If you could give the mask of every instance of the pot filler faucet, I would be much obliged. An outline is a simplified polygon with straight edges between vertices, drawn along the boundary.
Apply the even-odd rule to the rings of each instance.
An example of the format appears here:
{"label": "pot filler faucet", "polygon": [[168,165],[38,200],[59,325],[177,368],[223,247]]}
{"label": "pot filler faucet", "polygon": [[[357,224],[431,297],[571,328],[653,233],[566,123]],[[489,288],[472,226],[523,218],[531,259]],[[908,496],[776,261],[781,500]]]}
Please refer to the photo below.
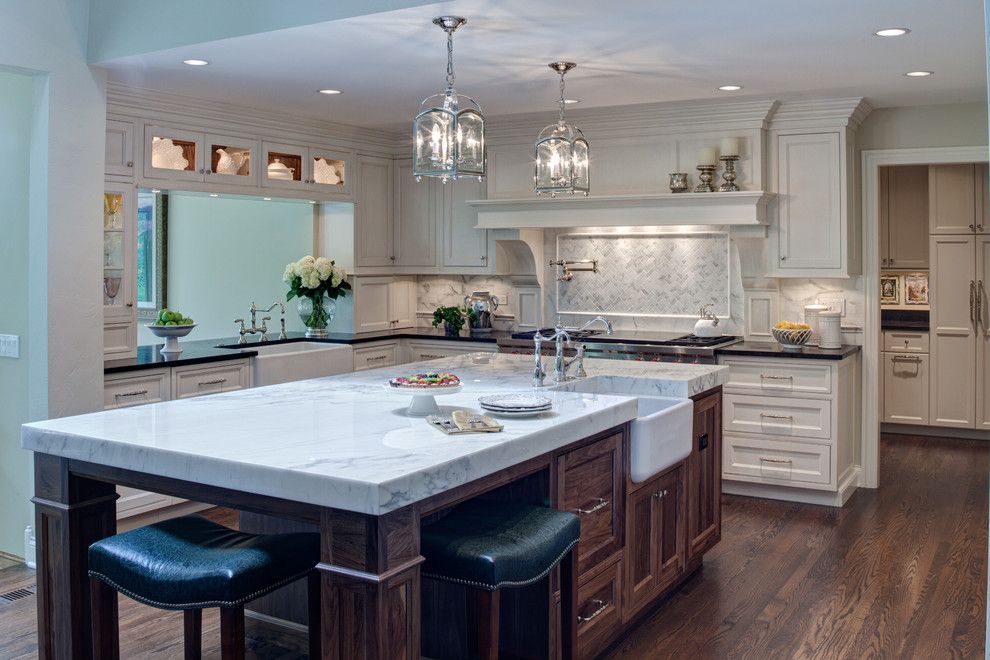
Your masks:
{"label": "pot filler faucet", "polygon": [[[577,335],[587,330],[596,323],[600,323],[604,325],[607,335],[611,335],[613,331],[612,326],[608,319],[603,316],[597,316],[579,327],[566,327],[558,322],[553,335],[545,338],[538,330],[534,336],[535,352],[535,362],[533,378],[533,387],[543,387],[546,373],[542,361],[542,342],[547,341],[555,341],[555,351],[553,383],[558,384],[570,379],[588,377],[583,365],[584,355],[584,344],[578,344],[576,356],[570,360],[564,360],[564,345],[571,346],[571,334]],[[574,376],[568,376],[567,372],[571,365],[576,365]]]}
{"label": "pot filler faucet", "polygon": [[285,330],[285,308],[283,303],[277,301],[266,309],[259,309],[256,305],[253,300],[250,307],[251,321],[251,326],[246,328],[244,319],[235,319],[234,323],[239,325],[239,337],[238,344],[248,344],[246,335],[260,333],[260,342],[267,342],[268,338],[267,334],[268,330],[266,322],[273,319],[271,316],[263,316],[261,320],[262,324],[259,328],[256,322],[256,316],[259,311],[264,314],[270,312],[276,307],[280,307],[280,332],[278,336],[278,340],[283,340],[288,339]]}

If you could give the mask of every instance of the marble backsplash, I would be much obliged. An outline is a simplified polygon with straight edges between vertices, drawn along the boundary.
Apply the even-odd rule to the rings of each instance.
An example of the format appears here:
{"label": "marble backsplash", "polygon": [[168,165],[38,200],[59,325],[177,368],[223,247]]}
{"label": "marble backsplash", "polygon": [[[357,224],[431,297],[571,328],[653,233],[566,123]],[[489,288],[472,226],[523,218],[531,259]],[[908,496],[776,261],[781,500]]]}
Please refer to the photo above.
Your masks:
{"label": "marble backsplash", "polygon": [[496,330],[514,330],[515,314],[513,308],[515,297],[515,287],[508,277],[455,275],[422,275],[418,277],[417,314],[420,326],[430,326],[433,311],[440,306],[458,306],[464,304],[464,298],[475,291],[487,291],[498,298],[499,304],[493,323]]}

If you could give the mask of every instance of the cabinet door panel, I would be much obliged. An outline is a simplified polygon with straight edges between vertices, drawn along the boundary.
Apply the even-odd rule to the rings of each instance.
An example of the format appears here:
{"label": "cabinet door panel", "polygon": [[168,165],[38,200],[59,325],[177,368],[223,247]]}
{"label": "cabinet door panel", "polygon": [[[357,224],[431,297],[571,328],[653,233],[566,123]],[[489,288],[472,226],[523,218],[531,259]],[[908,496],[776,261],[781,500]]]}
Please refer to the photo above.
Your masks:
{"label": "cabinet door panel", "polygon": [[[438,184],[434,178],[425,178],[417,182],[412,173],[412,159],[396,162],[394,188],[395,194],[394,211],[395,215],[394,230],[396,265],[403,266],[437,266],[437,220],[440,202]],[[444,186],[453,186],[453,182],[449,182]]]}
{"label": "cabinet door panel", "polygon": [[488,252],[488,230],[476,229],[477,213],[474,207],[469,205],[467,201],[485,198],[486,190],[485,183],[467,177],[446,185],[444,189],[445,200],[444,211],[442,266],[463,271],[480,270],[486,269],[491,256]]}
{"label": "cabinet door panel", "polygon": [[264,141],[262,145],[262,157],[259,165],[260,179],[262,187],[297,189],[305,187],[305,180],[309,179],[308,164],[308,149],[302,146]]}
{"label": "cabinet door panel", "polygon": [[658,585],[659,555],[662,543],[659,526],[655,524],[657,517],[657,495],[659,484],[650,482],[629,495],[627,501],[625,564],[626,568],[625,596],[626,616],[630,616],[653,599]]}
{"label": "cabinet door panel", "polygon": [[391,290],[389,294],[390,313],[389,317],[393,329],[408,328],[415,327],[416,323],[417,293],[417,283],[415,277],[398,277],[393,280]]}
{"label": "cabinet door panel", "polygon": [[108,120],[106,127],[106,139],[105,172],[108,175],[133,177],[134,173],[133,162],[133,138],[134,126],[131,122]]}
{"label": "cabinet door panel", "polygon": [[396,251],[393,243],[392,222],[392,165],[390,160],[377,157],[357,156],[357,191],[355,205],[355,234],[356,266],[391,266],[396,260]]}
{"label": "cabinet door panel", "polygon": [[354,316],[355,332],[365,332],[387,330],[391,328],[391,299],[392,277],[356,277],[353,282]]}
{"label": "cabinet door panel", "polygon": [[950,165],[933,165],[929,167],[929,202],[930,234],[971,234],[976,223],[977,198],[975,166],[971,164],[954,164]]}
{"label": "cabinet door panel", "polygon": [[685,503],[684,474],[683,467],[680,466],[662,476],[658,483],[657,514],[656,525],[659,533],[658,546],[658,587],[661,591],[676,582],[683,572],[685,559]]}
{"label": "cabinet door panel", "polygon": [[207,181],[228,185],[258,186],[259,154],[259,142],[254,139],[226,135],[206,134],[205,139],[206,158],[205,171]]}
{"label": "cabinet door panel", "polygon": [[883,421],[895,423],[927,424],[929,417],[929,355],[902,353],[883,353]]}
{"label": "cabinet door panel", "polygon": [[928,253],[929,215],[928,166],[899,166],[888,168],[888,193],[887,204],[888,226],[888,249],[886,266],[896,268],[927,268],[929,264]]}
{"label": "cabinet door panel", "polygon": [[843,219],[840,201],[841,189],[841,173],[844,169],[841,159],[841,136],[838,132],[777,136],[777,189],[779,196],[779,269],[838,269],[842,267]]}
{"label": "cabinet door panel", "polygon": [[990,235],[984,235],[977,238],[978,317],[980,322],[977,334],[977,381],[976,386],[977,428],[990,430]]}
{"label": "cabinet door panel", "polygon": [[976,354],[975,310],[971,304],[976,275],[975,268],[975,236],[945,235],[931,237],[930,299],[931,303],[930,320],[931,375],[930,388],[930,421],[932,425],[972,428],[975,422]]}
{"label": "cabinet door panel", "polygon": [[695,402],[693,433],[694,448],[687,462],[687,493],[688,561],[704,553],[720,540],[721,522],[721,429],[722,425],[721,394],[712,394]]}
{"label": "cabinet door panel", "polygon": [[148,178],[162,178],[191,181],[203,181],[205,176],[204,151],[204,135],[200,133],[149,125],[145,127],[144,150],[144,176]]}

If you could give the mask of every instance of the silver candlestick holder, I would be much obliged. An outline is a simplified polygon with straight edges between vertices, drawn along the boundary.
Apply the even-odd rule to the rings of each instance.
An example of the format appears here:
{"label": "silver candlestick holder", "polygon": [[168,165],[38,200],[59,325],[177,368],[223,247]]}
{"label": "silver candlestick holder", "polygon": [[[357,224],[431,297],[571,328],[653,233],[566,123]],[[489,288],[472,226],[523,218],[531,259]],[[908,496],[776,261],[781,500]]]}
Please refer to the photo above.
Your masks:
{"label": "silver candlestick holder", "polygon": [[715,192],[715,188],[711,184],[716,169],[716,165],[698,165],[696,169],[699,171],[699,181],[694,190],[695,193],[711,192]]}
{"label": "silver candlestick holder", "polygon": [[729,155],[727,156],[721,156],[720,159],[724,164],[724,171],[722,175],[724,183],[720,185],[719,190],[723,192],[739,191],[741,189],[734,183],[736,178],[735,163],[739,159],[739,155]]}

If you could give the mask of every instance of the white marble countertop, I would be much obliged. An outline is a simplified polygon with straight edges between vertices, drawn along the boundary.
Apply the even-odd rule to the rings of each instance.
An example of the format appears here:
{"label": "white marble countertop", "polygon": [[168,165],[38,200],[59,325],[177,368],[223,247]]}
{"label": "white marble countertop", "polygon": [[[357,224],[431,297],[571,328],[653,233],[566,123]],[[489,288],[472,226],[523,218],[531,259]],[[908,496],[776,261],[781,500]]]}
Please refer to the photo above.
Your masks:
{"label": "white marble countertop", "polygon": [[[370,514],[379,515],[509,467],[562,446],[632,420],[637,412],[634,397],[547,391],[555,399],[553,412],[531,419],[505,419],[502,433],[447,436],[421,419],[400,414],[409,399],[386,390],[382,384],[392,375],[441,369],[452,371],[462,377],[463,391],[436,398],[442,407],[477,408],[478,395],[531,390],[532,357],[497,354],[471,354],[445,359],[43,421],[22,426],[22,446],[27,449],[88,462]],[[587,359],[589,377],[619,378],[636,393],[686,397],[723,384],[728,367]]]}

